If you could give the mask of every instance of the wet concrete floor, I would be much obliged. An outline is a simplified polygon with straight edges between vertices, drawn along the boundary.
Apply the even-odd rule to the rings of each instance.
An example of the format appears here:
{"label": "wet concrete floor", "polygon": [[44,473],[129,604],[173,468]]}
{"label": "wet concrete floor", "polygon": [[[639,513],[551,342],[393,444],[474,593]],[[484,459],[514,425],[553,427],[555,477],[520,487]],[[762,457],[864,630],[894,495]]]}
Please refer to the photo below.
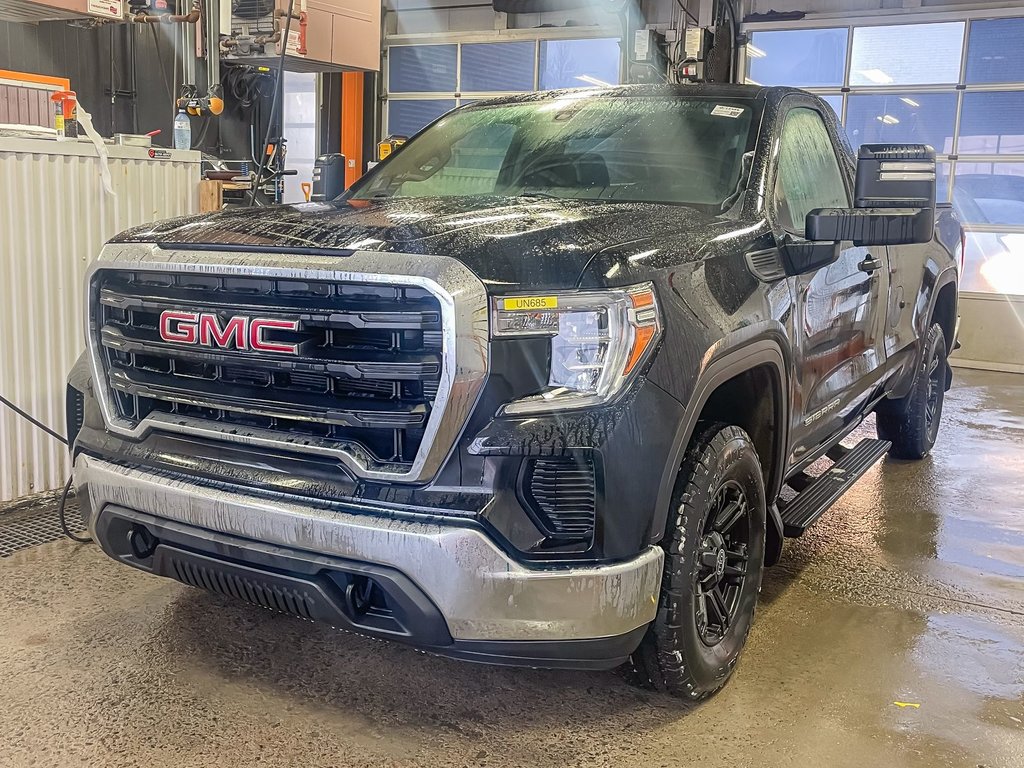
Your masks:
{"label": "wet concrete floor", "polygon": [[430,657],[396,645],[363,639],[238,603],[116,565],[94,548],[63,541],[28,549],[0,560],[0,766],[706,766],[952,766],[1024,768],[1024,376],[958,370],[936,450],[924,463],[881,462],[800,540],[788,542],[783,563],[768,571],[754,629],[735,677],[719,696],[690,713],[668,697],[631,688],[612,673],[577,673],[491,668]]}

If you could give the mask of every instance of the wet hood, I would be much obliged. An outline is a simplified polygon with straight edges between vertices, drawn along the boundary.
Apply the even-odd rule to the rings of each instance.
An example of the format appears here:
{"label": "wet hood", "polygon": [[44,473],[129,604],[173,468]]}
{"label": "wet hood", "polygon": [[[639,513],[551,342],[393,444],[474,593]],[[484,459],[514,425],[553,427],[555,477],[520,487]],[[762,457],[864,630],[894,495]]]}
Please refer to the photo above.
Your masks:
{"label": "wet hood", "polygon": [[322,203],[230,210],[215,214],[174,219],[129,230],[115,238],[115,242],[156,242],[167,248],[223,245],[227,249],[283,249],[301,258],[301,252],[336,253],[341,258],[358,249],[453,256],[470,268],[494,291],[573,287],[595,255],[625,260],[672,235],[686,232],[684,240],[695,245],[722,228],[724,221],[685,207],[648,203],[609,203],[586,201],[489,197],[485,198],[429,198]]}

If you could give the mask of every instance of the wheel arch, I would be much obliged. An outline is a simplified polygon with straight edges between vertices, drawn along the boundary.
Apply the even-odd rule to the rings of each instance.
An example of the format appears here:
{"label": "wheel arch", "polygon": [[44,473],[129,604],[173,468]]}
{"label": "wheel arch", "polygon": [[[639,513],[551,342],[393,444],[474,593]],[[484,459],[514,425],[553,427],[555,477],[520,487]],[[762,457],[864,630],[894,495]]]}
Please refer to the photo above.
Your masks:
{"label": "wheel arch", "polygon": [[[673,491],[685,453],[700,422],[710,416],[719,420],[718,405],[722,399],[764,376],[772,390],[770,428],[751,435],[762,461],[765,480],[769,540],[766,544],[766,565],[777,561],[782,546],[782,523],[774,504],[783,484],[788,436],[791,362],[784,340],[773,337],[752,341],[718,355],[704,368],[697,381],[682,420],[678,426],[661,480],[650,535],[652,542],[660,541],[665,532]],[[749,428],[750,417],[758,415],[758,403],[748,401],[748,407],[739,409],[740,418],[733,417],[726,420],[751,432],[759,432]],[[770,452],[769,462],[764,462],[765,452]]]}
{"label": "wheel arch", "polygon": [[952,352],[956,341],[955,337],[958,297],[955,275],[947,271],[943,276],[933,296],[929,324],[938,322],[942,328],[946,342],[947,354]]}

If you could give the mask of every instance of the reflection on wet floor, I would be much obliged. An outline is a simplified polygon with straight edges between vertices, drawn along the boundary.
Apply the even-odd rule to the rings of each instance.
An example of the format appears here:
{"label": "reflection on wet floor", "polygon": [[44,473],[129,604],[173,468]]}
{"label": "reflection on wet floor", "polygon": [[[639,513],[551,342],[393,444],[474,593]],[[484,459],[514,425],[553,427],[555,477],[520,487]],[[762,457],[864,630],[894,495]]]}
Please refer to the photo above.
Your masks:
{"label": "reflection on wet floor", "polygon": [[924,463],[881,462],[802,538],[787,543],[783,563],[767,572],[755,627],[735,678],[718,697],[690,714],[662,695],[632,689],[612,674],[501,669],[429,657],[400,646],[358,638],[115,566],[95,548],[60,542],[18,552],[0,561],[0,671],[2,686],[0,765],[281,766],[729,766],[876,766],[1024,768],[1024,387],[1024,377],[958,370],[937,449]]}

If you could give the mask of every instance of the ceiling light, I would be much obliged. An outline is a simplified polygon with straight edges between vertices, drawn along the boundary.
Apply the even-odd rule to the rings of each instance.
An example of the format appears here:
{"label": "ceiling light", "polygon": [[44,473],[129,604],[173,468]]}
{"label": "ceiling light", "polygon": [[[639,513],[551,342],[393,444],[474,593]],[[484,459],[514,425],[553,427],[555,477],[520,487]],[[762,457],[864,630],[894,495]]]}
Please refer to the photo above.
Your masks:
{"label": "ceiling light", "polygon": [[900,101],[912,107],[919,107],[920,103],[910,98],[906,97],[900,97]]}
{"label": "ceiling light", "polygon": [[612,84],[589,75],[581,75],[574,78],[576,79],[594,86],[607,87],[612,87]]}
{"label": "ceiling light", "polygon": [[762,58],[767,56],[767,53],[763,50],[756,46],[751,43],[748,43],[745,48],[746,48],[746,54],[753,58]]}
{"label": "ceiling light", "polygon": [[893,82],[893,78],[885,72],[879,69],[869,69],[865,70],[859,70],[858,73],[873,83],[881,85],[889,84]]}
{"label": "ceiling light", "polygon": [[900,123],[899,119],[891,115],[886,114],[877,116],[876,119],[884,124],[889,125],[894,125]]}

